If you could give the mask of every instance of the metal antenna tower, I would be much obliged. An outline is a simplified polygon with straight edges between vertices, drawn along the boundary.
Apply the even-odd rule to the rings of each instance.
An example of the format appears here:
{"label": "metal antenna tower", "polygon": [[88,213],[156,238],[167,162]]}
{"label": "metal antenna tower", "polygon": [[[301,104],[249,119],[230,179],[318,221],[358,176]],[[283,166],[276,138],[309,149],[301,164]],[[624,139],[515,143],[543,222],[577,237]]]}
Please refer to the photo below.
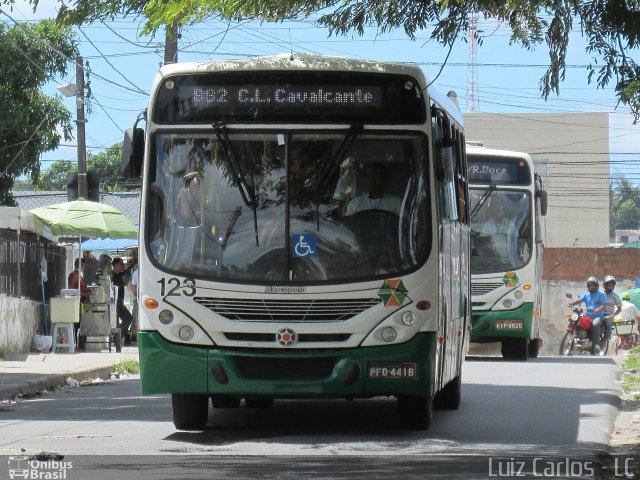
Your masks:
{"label": "metal antenna tower", "polygon": [[468,72],[467,95],[467,112],[474,112],[479,111],[478,77],[477,70],[477,23],[478,17],[476,12],[474,12],[469,20],[468,42],[469,46],[469,63]]}

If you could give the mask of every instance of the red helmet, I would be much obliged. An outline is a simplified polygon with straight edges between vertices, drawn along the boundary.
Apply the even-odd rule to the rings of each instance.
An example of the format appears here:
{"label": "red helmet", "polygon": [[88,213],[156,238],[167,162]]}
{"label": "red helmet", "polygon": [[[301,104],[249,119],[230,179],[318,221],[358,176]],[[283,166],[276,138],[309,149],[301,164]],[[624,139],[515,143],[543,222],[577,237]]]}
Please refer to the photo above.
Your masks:
{"label": "red helmet", "polygon": [[588,330],[592,325],[593,319],[588,315],[582,315],[579,321],[579,327],[584,330]]}

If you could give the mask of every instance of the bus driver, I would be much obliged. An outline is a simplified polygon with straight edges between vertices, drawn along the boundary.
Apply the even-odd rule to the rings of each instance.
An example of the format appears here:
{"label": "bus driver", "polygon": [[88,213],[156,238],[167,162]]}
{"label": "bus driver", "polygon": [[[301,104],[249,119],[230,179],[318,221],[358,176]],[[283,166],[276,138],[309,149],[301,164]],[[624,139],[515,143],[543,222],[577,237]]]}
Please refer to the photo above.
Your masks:
{"label": "bus driver", "polygon": [[384,165],[380,163],[367,164],[365,178],[367,191],[351,200],[347,207],[346,215],[351,215],[360,211],[367,210],[384,210],[399,216],[402,200],[398,197],[387,193],[385,189],[386,169]]}

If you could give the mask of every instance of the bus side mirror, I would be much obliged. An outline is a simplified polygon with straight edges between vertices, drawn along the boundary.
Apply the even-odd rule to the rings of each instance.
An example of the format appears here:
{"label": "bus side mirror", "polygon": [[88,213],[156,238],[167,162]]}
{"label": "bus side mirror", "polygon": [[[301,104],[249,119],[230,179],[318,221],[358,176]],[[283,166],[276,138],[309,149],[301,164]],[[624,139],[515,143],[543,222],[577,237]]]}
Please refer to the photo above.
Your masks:
{"label": "bus side mirror", "polygon": [[540,212],[542,216],[546,216],[547,215],[548,207],[548,200],[547,193],[545,190],[541,190],[540,192],[539,190],[540,204],[540,208],[541,212]]}
{"label": "bus side mirror", "polygon": [[142,171],[144,155],[144,130],[141,128],[129,128],[125,130],[120,169],[121,175],[125,178],[140,178]]}

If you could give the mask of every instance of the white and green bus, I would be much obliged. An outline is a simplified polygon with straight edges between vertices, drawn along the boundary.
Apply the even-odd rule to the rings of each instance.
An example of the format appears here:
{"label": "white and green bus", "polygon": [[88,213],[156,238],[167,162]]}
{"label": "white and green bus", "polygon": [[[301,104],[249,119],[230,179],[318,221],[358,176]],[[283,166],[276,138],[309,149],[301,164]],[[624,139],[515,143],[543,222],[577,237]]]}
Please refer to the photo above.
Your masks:
{"label": "white and green bus", "polygon": [[[142,178],[139,266],[139,342],[142,394],[171,393],[175,428],[199,430],[208,424],[208,407],[267,407],[280,398],[340,398],[397,397],[398,422],[406,428],[428,429],[433,408],[456,409],[460,404],[461,372],[471,326],[469,248],[470,236],[464,131],[461,113],[448,97],[434,92],[420,68],[414,65],[313,56],[285,56],[167,65],[160,70],[151,89],[148,110],[125,135],[123,174]],[[145,129],[137,127],[144,117]]]}
{"label": "white and green bus", "polygon": [[505,359],[524,360],[530,357],[537,357],[541,342],[539,337],[542,299],[541,290],[543,242],[541,216],[546,215],[547,199],[540,176],[536,174],[531,157],[525,153],[491,149],[475,146],[467,146],[468,175],[470,188],[472,238],[471,253],[473,327],[470,341],[479,343],[500,342],[502,354]]}

